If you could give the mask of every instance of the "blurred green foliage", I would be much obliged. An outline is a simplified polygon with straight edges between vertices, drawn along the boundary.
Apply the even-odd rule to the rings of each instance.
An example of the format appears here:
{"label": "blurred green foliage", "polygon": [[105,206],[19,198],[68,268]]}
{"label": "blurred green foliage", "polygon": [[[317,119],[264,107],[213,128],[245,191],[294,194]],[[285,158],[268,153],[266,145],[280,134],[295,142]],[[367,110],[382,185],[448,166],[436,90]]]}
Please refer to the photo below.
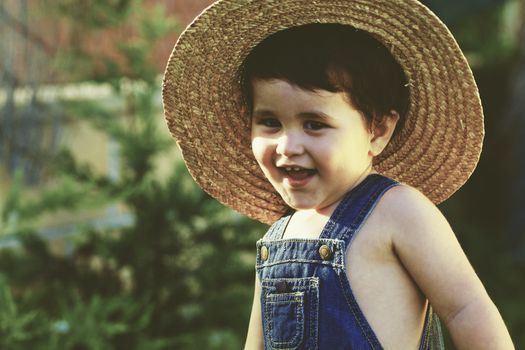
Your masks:
{"label": "blurred green foliage", "polygon": [[4,276],[0,275],[0,310],[3,310],[0,313],[0,349],[25,349],[29,344],[34,344],[35,340],[39,338],[43,332],[41,324],[42,318],[38,312],[33,310],[24,312],[20,310],[14,299],[10,289],[5,280]]}
{"label": "blurred green foliage", "polygon": [[[140,0],[91,1],[84,2],[44,0],[42,4],[49,16],[64,18],[72,25],[79,42],[103,28],[132,27],[136,34],[133,40],[120,43],[117,48],[122,62],[106,57],[95,57],[78,45],[69,47],[54,58],[55,66],[66,73],[62,79],[74,81],[89,79],[109,83],[120,103],[107,106],[80,99],[59,101],[69,121],[86,121],[118,142],[122,164],[120,179],[97,175],[90,166],[78,162],[69,150],[64,150],[49,162],[53,181],[37,198],[24,196],[20,173],[6,198],[0,218],[0,234],[15,238],[20,245],[0,250],[0,349],[241,349],[244,341],[253,292],[254,265],[254,242],[264,233],[265,226],[250,221],[215,202],[195,185],[181,161],[173,161],[171,175],[163,181],[156,175],[157,157],[173,148],[173,141],[156,127],[162,112],[157,102],[159,85],[153,66],[148,63],[151,50],[159,38],[176,27],[173,19],[165,16],[159,6],[146,10]],[[471,261],[506,320],[516,345],[525,344],[525,290],[524,269],[510,258],[503,230],[505,212],[492,201],[505,201],[500,191],[490,185],[501,181],[501,173],[493,170],[503,162],[500,156],[504,145],[487,136],[488,147],[474,176],[455,196],[440,207],[449,219]],[[507,84],[514,52],[511,44],[501,43],[498,28],[506,8],[499,5],[455,24],[453,30],[461,44],[475,60],[475,71],[487,114],[488,135],[495,129],[498,116],[503,111],[505,90],[500,87]],[[69,252],[64,255],[53,254],[48,241],[37,234],[36,220],[47,212],[68,209],[73,216],[76,211],[108,204],[121,202],[134,217],[133,225],[122,229],[106,230],[87,225],[75,228],[80,232],[71,238]],[[491,23],[482,32],[483,23]]]}
{"label": "blurred green foliage", "polygon": [[[19,174],[4,201],[0,224],[0,233],[18,240],[19,246],[0,250],[0,333],[0,349],[165,349],[184,348],[219,349],[237,349],[242,347],[253,293],[254,268],[253,264],[254,242],[266,228],[243,217],[215,202],[194,183],[181,160],[172,160],[171,174],[165,179],[159,178],[155,164],[159,156],[176,146],[166,131],[158,129],[162,113],[158,99],[159,85],[153,65],[149,64],[149,54],[160,37],[175,28],[173,19],[165,17],[160,7],[142,7],[140,1],[89,1],[89,10],[70,1],[47,2],[50,15],[65,16],[77,32],[87,36],[104,27],[133,26],[137,39],[120,43],[117,48],[124,60],[119,64],[107,58],[93,57],[80,46],[70,47],[55,58],[65,72],[75,65],[69,80],[90,78],[109,83],[118,102],[106,105],[83,99],[57,101],[66,115],[65,122],[84,121],[106,134],[120,147],[121,175],[118,179],[96,174],[90,166],[77,161],[70,150],[65,149],[49,161],[50,183],[36,198],[24,195],[22,178]],[[132,226],[116,229],[101,229],[88,225],[76,227],[79,232],[71,236],[68,254],[54,254],[48,241],[38,234],[38,218],[49,212],[68,209],[72,215],[83,209],[100,207],[111,203],[122,203],[134,219]]]}

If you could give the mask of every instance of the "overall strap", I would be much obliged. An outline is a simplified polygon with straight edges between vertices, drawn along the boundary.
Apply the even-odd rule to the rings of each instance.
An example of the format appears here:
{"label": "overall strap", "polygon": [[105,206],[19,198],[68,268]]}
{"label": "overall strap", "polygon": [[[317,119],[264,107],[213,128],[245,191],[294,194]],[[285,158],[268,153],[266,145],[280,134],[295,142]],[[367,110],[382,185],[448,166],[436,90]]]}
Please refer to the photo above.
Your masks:
{"label": "overall strap", "polygon": [[379,174],[371,174],[364,180],[350,191],[345,196],[335,209],[328,222],[321,233],[320,238],[324,238],[339,239],[344,241],[346,246],[349,247],[351,240],[370,214],[379,200],[386,191],[399,183],[394,180]]}
{"label": "overall strap", "polygon": [[263,240],[276,240],[280,238],[281,238],[282,234],[283,231],[286,226],[290,216],[293,211],[289,210],[282,216],[282,217],[272,224],[266,233],[263,238]]}

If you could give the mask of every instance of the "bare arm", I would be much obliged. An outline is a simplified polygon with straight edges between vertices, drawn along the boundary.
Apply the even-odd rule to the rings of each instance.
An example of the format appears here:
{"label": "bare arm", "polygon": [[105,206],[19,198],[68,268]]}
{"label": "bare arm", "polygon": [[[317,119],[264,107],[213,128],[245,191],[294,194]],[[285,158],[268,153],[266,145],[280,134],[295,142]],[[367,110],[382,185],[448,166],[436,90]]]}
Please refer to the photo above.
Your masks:
{"label": "bare arm", "polygon": [[392,207],[392,215],[395,215],[399,224],[392,234],[392,244],[400,260],[421,290],[427,297],[437,313],[447,326],[454,343],[458,349],[514,349],[509,333],[498,311],[469,262],[447,221],[435,206],[419,192],[409,187],[399,186],[390,195]]}
{"label": "bare arm", "polygon": [[486,297],[479,300],[472,301],[459,310],[457,313],[451,315],[444,321],[452,337],[457,349],[514,349],[514,347],[504,323],[496,307],[492,302],[486,293]]}
{"label": "bare arm", "polygon": [[251,314],[249,324],[246,342],[245,345],[244,350],[263,350],[262,320],[261,311],[260,296],[261,292],[259,279],[256,272],[255,281],[254,296]]}

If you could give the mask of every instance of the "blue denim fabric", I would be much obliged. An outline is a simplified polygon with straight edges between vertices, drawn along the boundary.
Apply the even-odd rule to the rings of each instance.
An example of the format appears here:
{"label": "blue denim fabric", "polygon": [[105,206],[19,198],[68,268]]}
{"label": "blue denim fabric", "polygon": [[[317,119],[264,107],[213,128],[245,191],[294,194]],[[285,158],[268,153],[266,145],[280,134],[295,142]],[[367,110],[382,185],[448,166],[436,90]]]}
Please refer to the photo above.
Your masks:
{"label": "blue denim fabric", "polygon": [[[282,239],[285,227],[291,214],[286,215],[271,226],[264,237],[257,242],[256,268],[261,282],[261,308],[265,350],[274,349],[306,349],[310,350],[323,349],[383,349],[356,301],[345,272],[345,254],[355,234],[365,221],[382,195],[390,188],[399,184],[393,180],[373,173],[346,195],[337,207],[321,233],[319,239]],[[436,319],[429,306],[420,349],[435,348],[431,345],[435,332],[431,334],[431,328],[436,330]],[[322,245],[328,246],[332,254],[328,257],[322,258],[319,250]],[[266,260],[261,253],[263,246],[268,253]]]}

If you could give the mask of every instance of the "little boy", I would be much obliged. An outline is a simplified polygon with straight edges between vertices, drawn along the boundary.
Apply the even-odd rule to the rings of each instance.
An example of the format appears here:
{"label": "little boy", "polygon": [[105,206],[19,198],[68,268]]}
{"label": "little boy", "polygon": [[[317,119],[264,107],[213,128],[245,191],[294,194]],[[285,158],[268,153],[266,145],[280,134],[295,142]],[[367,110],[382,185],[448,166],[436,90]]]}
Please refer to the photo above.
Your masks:
{"label": "little boy", "polygon": [[223,0],[210,7],[184,32],[176,46],[166,70],[163,93],[166,118],[194,178],[211,195],[240,212],[273,225],[257,245],[255,294],[245,349],[431,349],[443,347],[437,314],[448,328],[458,349],[512,349],[512,343],[501,317],[466,258],[451,229],[434,204],[445,200],[468,179],[478,160],[483,135],[482,114],[477,90],[469,68],[447,28],[427,9],[415,1],[262,1]]}

